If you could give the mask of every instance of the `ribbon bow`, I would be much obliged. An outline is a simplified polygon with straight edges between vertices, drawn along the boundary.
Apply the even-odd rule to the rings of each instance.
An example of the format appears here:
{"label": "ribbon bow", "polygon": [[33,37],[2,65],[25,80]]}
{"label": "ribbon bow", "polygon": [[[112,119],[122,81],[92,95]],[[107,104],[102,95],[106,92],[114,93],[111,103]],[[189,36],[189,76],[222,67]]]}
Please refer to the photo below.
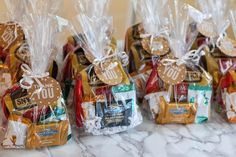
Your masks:
{"label": "ribbon bow", "polygon": [[24,73],[22,77],[24,77],[20,80],[19,84],[20,83],[21,88],[26,89],[27,89],[27,90],[31,88],[34,82],[34,81],[38,84],[39,88],[40,89],[38,89],[33,93],[31,97],[35,94],[41,92],[41,91],[44,87],[44,86],[39,79],[42,78],[49,76],[49,73],[48,72],[38,75],[34,74],[30,67],[27,64],[23,64],[22,63],[21,68]]}
{"label": "ribbon bow", "polygon": [[160,62],[165,66],[169,66],[176,63],[177,65],[188,64],[190,63],[188,62],[194,63],[192,64],[197,65],[199,61],[201,56],[205,55],[205,51],[203,50],[206,46],[207,48],[207,45],[202,45],[198,50],[194,50],[190,51],[183,56],[182,58],[178,59],[164,59]]}
{"label": "ribbon bow", "polygon": [[[108,51],[107,55],[102,58],[98,58],[94,59],[93,64],[97,66],[98,66],[102,67],[100,68],[104,70],[103,64],[105,63],[107,59],[109,59],[113,57],[119,57],[121,60],[123,66],[127,66],[129,63],[129,59],[128,55],[124,52],[117,52],[117,49],[114,54],[113,52],[112,54],[112,50],[113,51],[111,47],[109,47],[107,53]],[[112,68],[117,65],[112,64],[110,65],[112,66],[107,68],[110,69],[114,69]]]}

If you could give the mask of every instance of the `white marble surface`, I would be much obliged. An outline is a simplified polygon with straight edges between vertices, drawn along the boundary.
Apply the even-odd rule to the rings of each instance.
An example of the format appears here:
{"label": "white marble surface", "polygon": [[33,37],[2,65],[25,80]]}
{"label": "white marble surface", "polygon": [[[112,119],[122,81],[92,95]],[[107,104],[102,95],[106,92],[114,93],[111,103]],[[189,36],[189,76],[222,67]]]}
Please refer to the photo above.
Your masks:
{"label": "white marble surface", "polygon": [[94,136],[78,137],[78,132],[74,132],[74,139],[64,146],[31,151],[27,150],[0,150],[0,157],[180,157],[232,157],[236,157],[236,125],[227,124],[220,116],[213,112],[212,120],[208,123],[203,125],[189,125],[185,126],[181,125],[168,125],[160,126],[156,125],[150,121],[145,120],[143,124],[136,128],[127,132],[110,136]]}

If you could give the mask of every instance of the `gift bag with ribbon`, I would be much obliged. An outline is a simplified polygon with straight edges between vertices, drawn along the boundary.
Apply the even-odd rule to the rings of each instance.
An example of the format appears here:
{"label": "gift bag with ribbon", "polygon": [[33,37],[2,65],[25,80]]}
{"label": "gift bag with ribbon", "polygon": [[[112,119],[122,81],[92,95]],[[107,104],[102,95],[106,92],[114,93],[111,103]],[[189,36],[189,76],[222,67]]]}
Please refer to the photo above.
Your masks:
{"label": "gift bag with ribbon", "polygon": [[[52,13],[54,8],[45,0],[32,0],[30,1],[24,1],[19,5],[24,5],[26,12],[23,16],[20,23],[23,27],[28,44],[30,60],[30,65],[22,63],[21,68],[23,72],[22,78],[18,83],[14,85],[5,92],[1,102],[5,120],[3,124],[4,130],[4,138],[1,145],[5,148],[20,148],[33,149],[52,146],[65,145],[71,136],[69,120],[64,102],[60,85],[56,80],[49,76],[49,72],[47,70],[53,59],[54,41],[57,36],[59,23],[56,17]],[[57,4],[58,0],[55,0],[53,4]]]}
{"label": "gift bag with ribbon", "polygon": [[[223,116],[231,123],[236,123],[236,103],[235,99],[236,87],[235,89],[236,75],[235,71],[236,69],[236,62],[235,58],[226,58],[225,64],[223,59],[220,60],[219,63],[222,67],[225,67],[224,72],[220,81],[219,86],[219,94],[218,92],[219,102],[218,111],[220,111]],[[235,44],[236,40],[236,11],[231,10],[230,13],[230,17],[231,23],[233,30],[234,38],[231,39],[226,36],[219,44],[223,47],[222,48],[231,54],[230,56],[235,56],[236,54],[236,48]]]}
{"label": "gift bag with ribbon", "polygon": [[[63,50],[64,63],[62,71],[61,84],[63,91],[64,97],[67,102],[68,106],[69,105],[71,104],[71,100],[73,100],[73,90],[75,83],[75,79],[78,74],[84,69],[88,67],[91,63],[87,58],[81,45],[80,38],[84,37],[83,36],[83,34],[78,32],[77,33],[75,29],[73,29],[72,33],[76,35],[68,37],[66,45],[64,45]],[[110,2],[109,0],[74,0],[76,10],[79,12],[84,12],[88,16],[91,18],[100,18],[103,16],[107,16],[108,14],[108,9]],[[111,47],[116,50],[116,39],[113,37],[111,37],[112,33],[110,32],[106,32],[109,34],[109,38],[111,38]],[[78,37],[79,35],[80,37],[79,39]]]}
{"label": "gift bag with ribbon", "polygon": [[232,61],[235,60],[235,56],[236,56],[232,47],[235,47],[236,45],[235,41],[231,39],[227,35],[227,30],[230,26],[229,15],[229,11],[232,4],[232,0],[218,0],[217,2],[213,0],[207,0],[203,1],[201,0],[197,0],[201,10],[198,10],[190,6],[189,7],[189,11],[190,15],[196,23],[196,29],[200,32],[193,46],[194,49],[199,47],[204,44],[207,44],[211,50],[205,52],[206,54],[201,63],[204,68],[213,76],[213,83],[214,90],[215,92],[220,82],[221,78],[230,67],[233,64]]}
{"label": "gift bag with ribbon", "polygon": [[[137,90],[137,95],[141,103],[145,93],[145,87],[147,83],[149,77],[153,68],[156,68],[156,63],[159,58],[163,58],[164,56],[169,55],[170,51],[169,44],[167,39],[169,35],[168,32],[168,27],[166,26],[166,22],[167,17],[164,13],[165,6],[167,1],[145,0],[138,0],[137,14],[141,17],[142,23],[138,25],[142,27],[142,33],[141,31],[138,33],[139,39],[134,41],[128,45],[129,48],[126,49],[129,56],[129,67],[128,65],[129,72],[133,78],[136,84]],[[127,36],[130,36],[128,29]],[[130,42],[127,38],[125,42]],[[138,31],[132,28],[134,32]]]}
{"label": "gift bag with ribbon", "polygon": [[168,5],[166,9],[168,12],[168,19],[169,23],[168,25],[170,32],[169,41],[172,55],[165,57],[158,62],[156,69],[153,69],[152,74],[156,74],[157,78],[150,75],[146,91],[145,102],[148,104],[150,112],[153,118],[159,124],[175,123],[182,124],[187,124],[196,122],[201,123],[206,121],[209,119],[212,90],[212,78],[199,64],[200,59],[204,53],[204,47],[201,47],[197,50],[189,51],[195,38],[189,38],[188,29],[191,22],[188,14],[187,5],[177,0],[172,0]]}
{"label": "gift bag with ribbon", "polygon": [[[2,59],[4,64],[8,66],[11,75],[12,81],[13,83],[17,83],[21,78],[23,72],[20,68],[22,64],[26,64],[30,65],[30,58],[28,44],[25,38],[25,34],[23,29],[19,22],[22,21],[23,14],[25,13],[24,5],[23,7],[22,3],[29,3],[29,0],[5,0],[6,5],[8,10],[9,10],[9,19],[8,17],[6,22],[0,23],[0,55],[0,59]],[[49,69],[50,71],[50,75],[56,78],[57,74],[57,71],[58,67],[55,61],[52,64]],[[59,0],[57,3],[60,1],[62,0]]]}
{"label": "gift bag with ribbon", "polygon": [[[84,50],[86,58],[92,63],[87,68],[81,71],[76,80],[74,94],[74,102],[76,113],[76,122],[78,127],[84,128],[85,132],[95,135],[107,135],[125,131],[138,125],[142,122],[142,117],[137,105],[135,85],[131,80],[122,65],[124,62],[120,56],[124,56],[125,52],[121,52],[111,47],[111,39],[109,33],[112,27],[112,17],[108,16],[102,16],[99,18],[92,18],[83,13],[82,13],[75,18],[80,22],[80,27],[83,31],[84,37],[78,36],[82,44],[81,45]],[[79,25],[75,24],[74,27],[78,28]],[[129,61],[126,57],[125,62]]]}

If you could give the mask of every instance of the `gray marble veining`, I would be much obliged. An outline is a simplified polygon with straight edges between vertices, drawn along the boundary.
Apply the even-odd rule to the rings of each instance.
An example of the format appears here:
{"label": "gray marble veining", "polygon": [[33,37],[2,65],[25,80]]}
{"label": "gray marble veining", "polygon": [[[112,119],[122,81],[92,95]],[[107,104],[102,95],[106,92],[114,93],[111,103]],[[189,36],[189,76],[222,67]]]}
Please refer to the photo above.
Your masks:
{"label": "gray marble veining", "polygon": [[213,113],[211,120],[207,124],[177,125],[157,125],[148,120],[144,120],[143,124],[127,132],[109,136],[88,136],[80,137],[78,131],[74,130],[74,138],[66,145],[61,147],[47,148],[47,149],[27,151],[23,150],[0,150],[0,157],[78,157],[148,157],[200,157],[236,157],[236,125],[228,123],[216,113]]}

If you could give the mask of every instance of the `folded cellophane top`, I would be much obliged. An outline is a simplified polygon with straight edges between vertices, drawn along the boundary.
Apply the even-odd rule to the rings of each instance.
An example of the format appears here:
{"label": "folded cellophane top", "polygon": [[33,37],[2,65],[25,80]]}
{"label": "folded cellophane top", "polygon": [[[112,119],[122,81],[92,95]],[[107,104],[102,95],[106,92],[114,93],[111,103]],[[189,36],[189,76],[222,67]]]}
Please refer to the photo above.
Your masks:
{"label": "folded cellophane top", "polygon": [[[225,59],[224,58],[219,60],[220,68],[220,70],[223,74],[219,82],[219,96],[219,104],[217,110],[218,111],[225,117],[229,123],[236,123],[236,115],[235,108],[236,110],[235,97],[235,83],[236,79],[235,70],[236,65],[235,58],[236,56],[233,56],[233,57]],[[235,43],[236,31],[236,12],[233,10],[231,10],[230,13],[230,17],[231,23],[233,30],[234,34],[233,39],[230,39],[230,40],[233,46],[233,43]],[[235,52],[235,48],[234,48],[229,44],[228,50]]]}

